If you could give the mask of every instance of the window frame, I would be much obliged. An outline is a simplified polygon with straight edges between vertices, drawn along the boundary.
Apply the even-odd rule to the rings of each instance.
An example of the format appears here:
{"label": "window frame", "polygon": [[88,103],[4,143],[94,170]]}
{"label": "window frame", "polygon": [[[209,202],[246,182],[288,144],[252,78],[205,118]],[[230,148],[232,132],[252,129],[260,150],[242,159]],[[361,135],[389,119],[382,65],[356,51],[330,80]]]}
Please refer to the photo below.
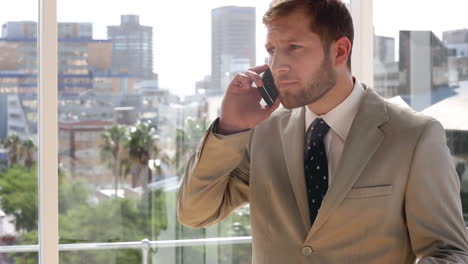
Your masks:
{"label": "window frame", "polygon": [[[38,152],[39,162],[38,166],[39,186],[38,198],[39,220],[38,230],[39,236],[39,263],[59,264],[58,187],[58,112],[57,85],[58,81],[57,69],[58,65],[57,54],[58,47],[57,30],[57,0],[39,0],[38,25],[39,39],[37,46],[39,52],[38,61],[39,83],[38,98],[39,102],[38,115],[39,119],[38,126],[38,135],[39,141]],[[353,75],[360,80],[372,86],[373,82],[373,0],[349,0],[351,13],[354,21],[355,37],[352,58]]]}
{"label": "window frame", "polygon": [[38,125],[38,158],[38,177],[39,181],[38,186],[39,210],[38,229],[39,263],[59,264],[59,251],[58,244],[59,240],[58,213],[58,161],[57,157],[58,149],[58,120],[57,85],[58,81],[57,68],[58,67],[57,52],[58,41],[57,36],[57,0],[39,0],[38,28],[39,36],[37,46],[39,52],[38,61],[39,84],[38,93],[39,106],[38,111],[39,120]]}
{"label": "window frame", "polygon": [[373,0],[350,0],[351,13],[354,24],[354,41],[352,57],[352,72],[355,77],[362,82],[363,82],[372,87],[374,83],[373,60],[373,41],[374,37],[373,26]]}

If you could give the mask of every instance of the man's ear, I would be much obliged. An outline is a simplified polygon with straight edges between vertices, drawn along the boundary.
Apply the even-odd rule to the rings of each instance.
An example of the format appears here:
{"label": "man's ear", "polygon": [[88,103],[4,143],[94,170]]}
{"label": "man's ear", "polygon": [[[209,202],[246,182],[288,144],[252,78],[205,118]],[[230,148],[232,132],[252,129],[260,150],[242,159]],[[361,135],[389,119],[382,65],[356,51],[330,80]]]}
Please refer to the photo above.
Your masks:
{"label": "man's ear", "polygon": [[347,64],[348,60],[351,60],[350,56],[352,45],[350,40],[346,37],[342,37],[338,39],[333,43],[332,53],[333,52],[332,56],[334,57],[334,65],[337,67],[342,66]]}

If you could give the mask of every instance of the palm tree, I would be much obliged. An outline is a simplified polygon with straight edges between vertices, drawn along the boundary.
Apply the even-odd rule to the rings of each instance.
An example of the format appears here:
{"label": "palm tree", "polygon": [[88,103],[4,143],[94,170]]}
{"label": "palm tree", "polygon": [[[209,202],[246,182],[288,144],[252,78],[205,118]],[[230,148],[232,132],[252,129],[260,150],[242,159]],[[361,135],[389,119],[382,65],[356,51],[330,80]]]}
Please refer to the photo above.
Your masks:
{"label": "palm tree", "polygon": [[[139,122],[130,130],[129,151],[129,155],[133,165],[132,168],[132,186],[135,187],[140,176],[144,172],[144,176],[148,176],[143,181],[143,187],[146,188],[147,184],[152,181],[152,172],[148,162],[151,160],[159,160],[161,164],[167,164],[170,162],[168,157],[159,145],[159,136],[155,132],[154,128],[143,122]],[[156,173],[161,175],[162,171],[161,166],[156,166]]]}
{"label": "palm tree", "polygon": [[128,133],[126,128],[118,125],[114,125],[101,134],[102,142],[100,146],[101,152],[100,150],[101,161],[107,163],[108,167],[112,169],[112,173],[114,178],[115,196],[117,196],[118,184],[119,178],[126,175],[127,162],[126,161],[128,154],[126,148],[128,141]]}
{"label": "palm tree", "polygon": [[20,149],[21,141],[18,135],[14,134],[11,134],[4,140],[3,145],[10,150],[8,154],[9,158],[10,166],[12,166],[15,164],[17,164],[20,157]]}
{"label": "palm tree", "polygon": [[21,142],[20,150],[21,156],[23,156],[24,161],[24,165],[27,169],[31,169],[33,165],[34,161],[34,154],[37,149],[34,143],[31,139],[24,140],[26,141]]}

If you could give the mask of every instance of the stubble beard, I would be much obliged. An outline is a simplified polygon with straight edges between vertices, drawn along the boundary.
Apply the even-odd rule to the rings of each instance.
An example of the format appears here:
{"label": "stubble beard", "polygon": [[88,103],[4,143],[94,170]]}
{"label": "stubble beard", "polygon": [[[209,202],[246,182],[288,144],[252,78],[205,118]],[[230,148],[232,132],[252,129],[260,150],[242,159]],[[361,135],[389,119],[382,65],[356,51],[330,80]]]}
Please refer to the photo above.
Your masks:
{"label": "stubble beard", "polygon": [[297,92],[286,91],[280,95],[280,100],[283,106],[288,109],[291,109],[311,104],[319,100],[329,91],[335,86],[336,82],[336,73],[331,65],[331,60],[329,56],[328,56],[323,59],[319,69],[315,72],[311,81],[306,84],[305,87],[301,87]]}

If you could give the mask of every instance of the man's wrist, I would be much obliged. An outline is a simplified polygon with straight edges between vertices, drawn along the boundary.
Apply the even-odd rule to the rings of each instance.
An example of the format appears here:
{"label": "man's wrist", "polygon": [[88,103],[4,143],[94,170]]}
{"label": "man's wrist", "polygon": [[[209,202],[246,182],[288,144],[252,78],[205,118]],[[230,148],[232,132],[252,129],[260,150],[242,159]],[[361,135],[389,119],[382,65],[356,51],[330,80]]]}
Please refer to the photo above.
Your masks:
{"label": "man's wrist", "polygon": [[213,128],[213,132],[222,135],[229,135],[237,133],[246,131],[250,129],[251,128],[240,128],[226,124],[224,122],[223,123],[219,117]]}

